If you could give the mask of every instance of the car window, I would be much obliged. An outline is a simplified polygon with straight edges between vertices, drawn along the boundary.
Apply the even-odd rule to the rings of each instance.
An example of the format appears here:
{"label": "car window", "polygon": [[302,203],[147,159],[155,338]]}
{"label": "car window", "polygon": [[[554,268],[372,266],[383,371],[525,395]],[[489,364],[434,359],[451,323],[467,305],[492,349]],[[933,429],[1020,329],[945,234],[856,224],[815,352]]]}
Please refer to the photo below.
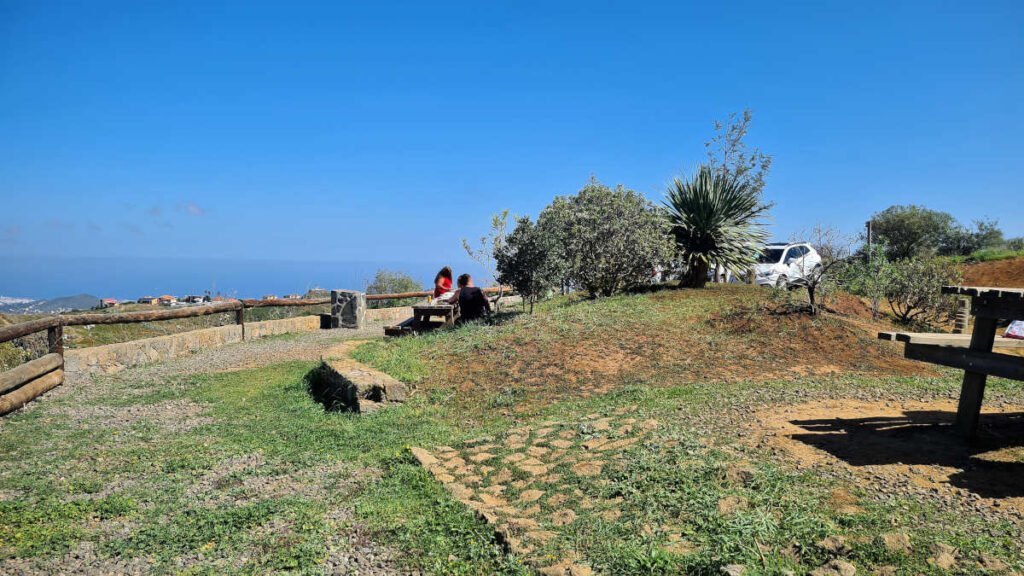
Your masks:
{"label": "car window", "polygon": [[800,252],[798,247],[791,247],[787,252],[785,258],[786,262],[799,258]]}
{"label": "car window", "polygon": [[774,264],[780,262],[781,260],[783,250],[778,248],[765,248],[759,256],[758,262],[764,264]]}

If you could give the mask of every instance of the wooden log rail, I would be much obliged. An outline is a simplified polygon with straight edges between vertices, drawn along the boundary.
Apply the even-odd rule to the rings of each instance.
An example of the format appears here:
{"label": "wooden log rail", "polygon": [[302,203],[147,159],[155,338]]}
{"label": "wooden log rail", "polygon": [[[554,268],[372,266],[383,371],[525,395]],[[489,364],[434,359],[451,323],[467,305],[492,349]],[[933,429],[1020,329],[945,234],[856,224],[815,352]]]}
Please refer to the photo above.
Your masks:
{"label": "wooden log rail", "polygon": [[28,402],[63,382],[63,356],[56,353],[51,353],[21,365],[9,371],[0,373],[0,415],[6,414],[19,408]]}

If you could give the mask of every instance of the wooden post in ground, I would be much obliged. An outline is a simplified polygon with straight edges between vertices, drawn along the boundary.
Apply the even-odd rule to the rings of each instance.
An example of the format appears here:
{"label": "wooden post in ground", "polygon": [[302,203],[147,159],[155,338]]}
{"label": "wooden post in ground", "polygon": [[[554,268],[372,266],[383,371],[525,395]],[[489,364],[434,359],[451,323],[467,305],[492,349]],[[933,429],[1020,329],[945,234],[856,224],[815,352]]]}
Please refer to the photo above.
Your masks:
{"label": "wooden post in ground", "polygon": [[[962,383],[962,388],[956,418],[956,424],[963,434],[972,439],[976,433],[987,377],[984,373],[965,371]],[[988,317],[976,317],[969,349],[973,351],[992,352],[997,325],[997,319]]]}
{"label": "wooden post in ground", "polygon": [[55,326],[51,327],[47,329],[48,350],[51,353],[59,354],[63,356],[64,352],[63,337],[63,325],[59,323]]}
{"label": "wooden post in ground", "polygon": [[236,315],[236,324],[241,327],[241,335],[243,342],[245,339],[245,323],[244,314],[245,308],[243,304],[235,311]]}

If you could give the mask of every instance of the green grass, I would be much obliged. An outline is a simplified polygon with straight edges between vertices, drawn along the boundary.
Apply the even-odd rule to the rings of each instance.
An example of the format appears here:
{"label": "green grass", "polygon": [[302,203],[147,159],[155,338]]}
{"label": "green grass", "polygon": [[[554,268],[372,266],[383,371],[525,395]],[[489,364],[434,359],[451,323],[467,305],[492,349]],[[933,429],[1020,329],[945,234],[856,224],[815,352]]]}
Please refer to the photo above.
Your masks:
{"label": "green grass", "polygon": [[[580,516],[543,549],[554,558],[572,556],[606,574],[718,574],[725,564],[743,564],[752,573],[808,573],[831,556],[817,544],[828,536],[842,536],[850,549],[846,556],[864,572],[890,564],[903,574],[939,574],[928,561],[933,543],[951,544],[960,550],[964,572],[981,552],[1002,559],[1016,570],[1024,570],[1021,523],[998,521],[910,494],[880,492],[848,476],[797,469],[773,453],[745,443],[737,431],[751,410],[771,403],[884,394],[886,398],[926,399],[956,392],[959,380],[951,371],[932,377],[874,374],[728,381],[707,375],[639,337],[660,331],[686,335],[679,345],[688,354],[725,364],[751,358],[773,358],[780,338],[799,336],[801,330],[834,330],[837,321],[826,318],[765,333],[720,323],[762,319],[763,291],[717,288],[704,292],[623,296],[593,302],[559,299],[542,304],[533,316],[510,312],[492,325],[474,325],[419,337],[373,341],[355,350],[356,358],[420,387],[409,403],[366,416],[326,412],[308,396],[305,378],[314,363],[292,362],[255,370],[167,380],[151,380],[143,369],[101,379],[74,394],[46,400],[0,421],[0,573],[10,559],[33,559],[59,573],[63,555],[91,541],[101,559],[140,560],[154,573],[322,573],[324,561],[349,549],[346,534],[364,534],[393,551],[406,568],[433,574],[522,574],[522,559],[506,556],[493,540],[493,532],[414,463],[406,448],[445,445],[551,419],[571,421],[628,407],[633,418],[656,418],[662,425],[650,441],[630,447],[607,473],[572,485],[590,499],[621,498],[622,517],[610,521],[570,502]],[[644,367],[571,380],[586,368],[565,361],[537,368],[548,352],[564,354],[566,341],[607,342],[648,359]],[[495,370],[469,388],[460,379],[441,379],[443,366],[483,359]],[[1024,402],[1021,386],[994,378],[986,394],[989,401]],[[886,551],[877,538],[888,531],[909,534],[914,550],[906,556]],[[839,488],[857,496],[859,511],[840,513],[829,507],[830,494]],[[717,503],[726,496],[742,497],[748,505],[734,514],[720,514]],[[612,390],[584,398],[572,388],[600,380]],[[726,471],[742,462],[754,471],[748,482],[731,481]],[[676,536],[687,542],[688,554],[666,546]]]}
{"label": "green grass", "polygon": [[[307,395],[304,377],[314,364],[299,361],[261,370],[203,376],[165,390],[149,382],[151,393],[141,396],[118,396],[115,402],[98,401],[98,405],[122,407],[156,405],[169,399],[193,401],[204,405],[213,421],[177,435],[141,421],[119,430],[63,423],[51,409],[73,409],[75,403],[65,398],[44,408],[11,417],[0,432],[0,490],[24,494],[18,498],[0,502],[0,558],[29,557],[57,559],[82,540],[95,541],[104,556],[150,559],[156,572],[175,572],[175,561],[188,557],[195,572],[248,573],[297,568],[315,574],[329,553],[331,535],[346,529],[331,519],[331,510],[355,511],[344,523],[366,523],[375,532],[399,544],[407,563],[432,573],[480,574],[517,572],[515,560],[503,557],[488,531],[470,513],[450,500],[413,462],[403,447],[410,444],[439,443],[468,431],[452,430],[444,408],[421,400],[369,417],[326,412]],[[189,489],[232,466],[224,462],[258,455],[258,465],[239,468],[196,493]],[[300,489],[266,493],[245,485],[269,480],[293,483]],[[115,494],[97,498],[98,492],[119,486]]]}

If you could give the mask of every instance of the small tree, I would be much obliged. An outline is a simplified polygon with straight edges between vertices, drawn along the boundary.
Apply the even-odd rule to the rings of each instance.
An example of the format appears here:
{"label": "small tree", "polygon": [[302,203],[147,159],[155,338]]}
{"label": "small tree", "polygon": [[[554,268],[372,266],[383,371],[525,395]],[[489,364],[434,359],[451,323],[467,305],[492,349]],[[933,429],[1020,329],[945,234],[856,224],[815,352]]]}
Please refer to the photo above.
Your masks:
{"label": "small tree", "polygon": [[913,205],[908,206],[894,205],[872,216],[872,228],[879,243],[885,245],[887,259],[891,261],[921,257],[930,257],[937,254],[944,242],[956,235],[958,224],[951,214]]}
{"label": "small tree", "polygon": [[[385,269],[378,269],[373,281],[366,286],[366,294],[396,294],[410,292],[418,292],[423,290],[423,285],[405,273],[389,271]],[[372,308],[391,306],[406,306],[416,302],[419,298],[398,299],[386,304],[380,301],[371,301],[368,305]]]}
{"label": "small tree", "polygon": [[821,263],[809,270],[805,270],[800,283],[806,288],[810,314],[816,316],[819,312],[819,304],[824,305],[829,291],[837,282],[836,273],[839,267],[847,263],[852,251],[853,240],[841,233],[837,229],[818,224],[807,234],[802,237],[811,244],[821,257]]}
{"label": "small tree", "polygon": [[495,264],[494,256],[503,245],[507,234],[507,226],[509,215],[509,210],[504,210],[500,213],[492,216],[490,230],[479,239],[478,247],[473,247],[467,239],[462,240],[463,247],[471,259],[481,265],[491,276],[493,280],[497,281],[497,270]]}
{"label": "small tree", "polygon": [[846,290],[853,294],[869,298],[872,306],[872,318],[877,319],[879,312],[879,303],[885,296],[885,281],[887,274],[888,261],[886,260],[884,247],[875,243],[868,254],[866,246],[861,249],[854,259],[837,271],[840,277],[838,282],[844,286]]}
{"label": "small tree", "polygon": [[547,293],[559,278],[554,264],[554,256],[550,243],[550,238],[545,236],[540,228],[532,223],[528,216],[519,219],[514,229],[506,238],[504,243],[495,254],[499,283],[512,286],[523,299],[524,305],[529,304],[530,313],[533,313],[534,304]]}
{"label": "small tree", "polygon": [[558,250],[564,259],[567,281],[588,292],[591,297],[608,296],[627,288],[649,281],[655,268],[669,260],[671,252],[667,223],[660,211],[640,194],[619,186],[613,190],[593,179],[574,196],[556,199],[542,214],[545,230],[550,226],[556,228],[551,234],[560,244]]}
{"label": "small tree", "polygon": [[911,259],[888,263],[882,270],[885,297],[898,322],[906,324],[918,322],[930,323],[954,312],[955,298],[941,293],[941,286],[960,283],[961,279],[960,269],[953,263],[941,257],[930,259]]}
{"label": "small tree", "polygon": [[764,154],[757,148],[748,151],[744,139],[747,135],[753,118],[751,110],[745,109],[742,114],[732,113],[726,122],[715,121],[715,136],[705,144],[709,165],[713,171],[721,172],[748,186],[755,194],[760,195],[765,187],[767,174],[770,170],[773,159],[771,155]]}
{"label": "small tree", "polygon": [[717,264],[734,271],[749,270],[754,264],[758,253],[767,238],[761,219],[770,207],[761,202],[759,194],[751,184],[726,171],[717,171],[709,166],[701,166],[693,177],[686,180],[676,178],[666,194],[665,209],[680,256],[686,268],[682,286],[701,288],[706,284],[710,265]]}

